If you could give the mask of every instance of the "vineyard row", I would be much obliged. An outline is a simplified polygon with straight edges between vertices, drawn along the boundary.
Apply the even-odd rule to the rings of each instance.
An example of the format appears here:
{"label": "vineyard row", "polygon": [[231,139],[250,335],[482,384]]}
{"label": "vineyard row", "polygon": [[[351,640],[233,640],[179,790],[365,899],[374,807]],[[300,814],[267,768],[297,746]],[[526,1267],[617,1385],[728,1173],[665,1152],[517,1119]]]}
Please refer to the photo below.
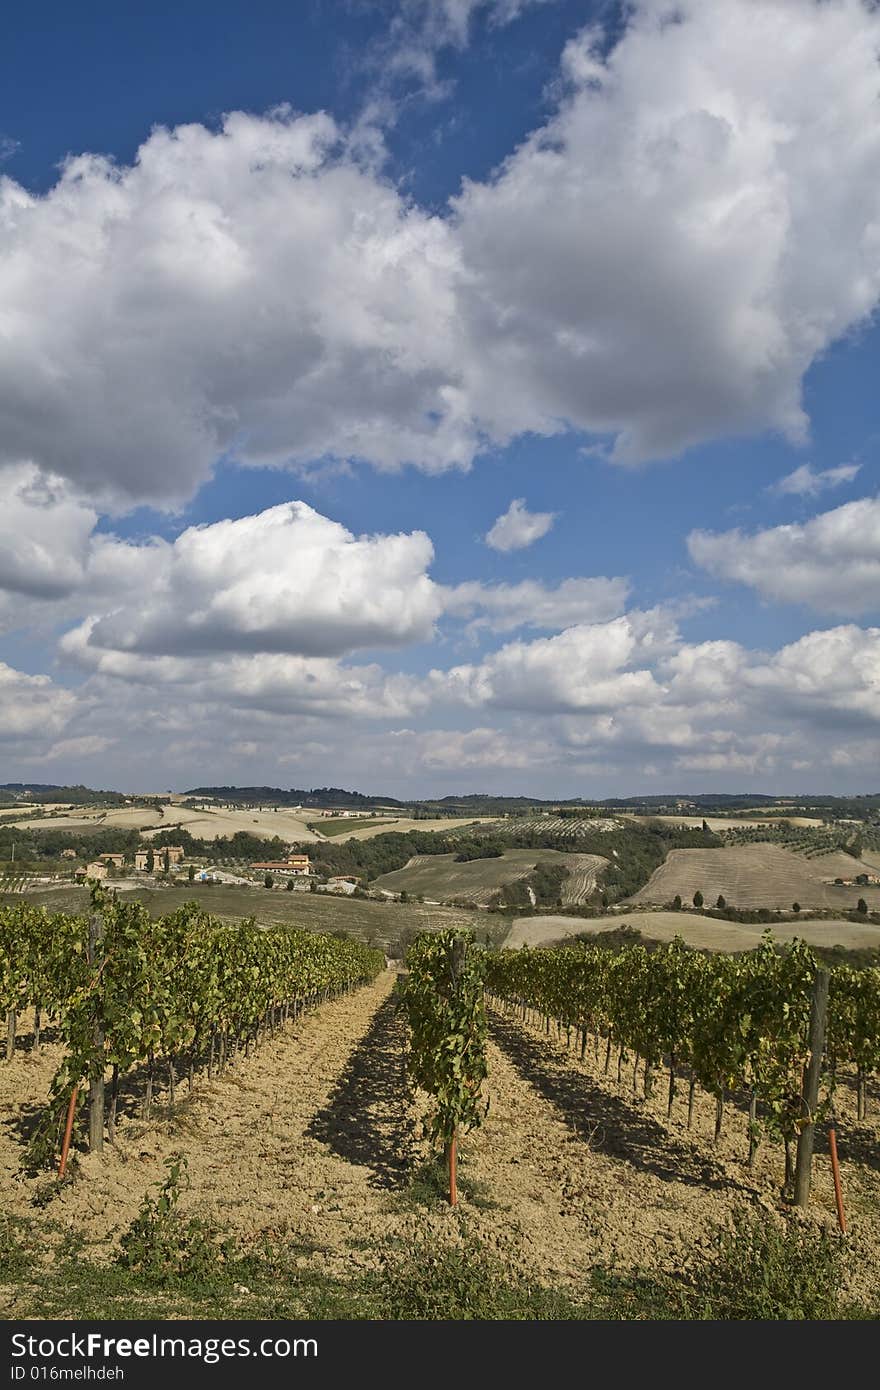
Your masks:
{"label": "vineyard row", "polygon": [[0,1003],[8,1019],[7,1057],[13,1056],[18,1013],[33,1008],[35,1048],[47,1017],[53,1020],[66,1053],[51,1085],[48,1110],[32,1141],[30,1158],[36,1164],[52,1161],[59,1148],[64,1119],[83,1080],[88,1081],[90,1149],[102,1148],[105,1125],[105,1078],[110,1071],[110,1093],[106,1124],[108,1138],[113,1142],[121,1078],[136,1068],[145,1069],[145,1109],[148,1114],[157,1067],[163,1065],[173,1101],[176,1077],[185,1069],[192,1085],[195,1070],[205,1066],[209,1076],[227,1066],[240,1048],[248,1052],[263,1035],[304,1009],[373,979],[384,966],[384,956],[354,941],[280,927],[260,928],[252,920],[231,925],[212,918],[193,903],[155,920],[138,904],[122,904],[111,894],[96,887],[88,916],[55,914],[24,904],[0,910]]}
{"label": "vineyard row", "polygon": [[536,1011],[548,1029],[552,1019],[577,1040],[583,1057],[591,1039],[595,1055],[608,1073],[616,1050],[618,1075],[628,1059],[642,1064],[645,1095],[651,1095],[660,1066],[668,1070],[667,1115],[671,1113],[680,1080],[687,1076],[689,1087],[688,1124],[692,1119],[694,1090],[698,1084],[716,1101],[716,1140],[720,1136],[727,1098],[735,1091],[749,1096],[749,1164],[754,1167],[759,1142],[764,1135],[782,1140],[785,1150],[787,1187],[793,1178],[792,1146],[805,1124],[833,1115],[835,1085],[842,1069],[852,1067],[856,1071],[859,1119],[865,1115],[867,1077],[880,1067],[880,970],[837,967],[830,972],[821,1102],[811,1114],[805,1103],[804,1077],[811,1059],[811,1008],[819,966],[809,947],[800,941],[781,954],[767,939],[758,949],[739,957],[699,955],[678,940],[653,952],[636,945],[614,953],[598,948],[577,947],[500,953],[484,957],[485,982],[489,994],[510,1007]]}

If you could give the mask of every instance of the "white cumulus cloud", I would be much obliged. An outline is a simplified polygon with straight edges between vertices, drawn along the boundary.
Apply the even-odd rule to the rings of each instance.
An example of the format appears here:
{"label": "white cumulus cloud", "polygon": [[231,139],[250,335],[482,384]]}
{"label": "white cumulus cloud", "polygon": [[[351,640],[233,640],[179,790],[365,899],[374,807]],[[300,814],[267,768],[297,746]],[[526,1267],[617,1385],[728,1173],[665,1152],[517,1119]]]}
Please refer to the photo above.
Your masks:
{"label": "white cumulus cloud", "polygon": [[508,643],[479,663],[456,666],[445,672],[433,671],[429,679],[439,699],[473,706],[492,706],[500,709],[549,713],[600,710],[619,704],[646,704],[662,694],[650,671],[638,663],[645,660],[645,645],[637,623],[623,616],[609,622],[572,627],[553,637]]}
{"label": "white cumulus cloud", "polygon": [[860,464],[842,465],[829,469],[816,471],[808,463],[800,466],[768,488],[767,490],[783,496],[790,495],[811,497],[853,481],[861,470]]}
{"label": "white cumulus cloud", "polygon": [[445,589],[443,593],[444,612],[471,620],[468,627],[474,631],[484,627],[499,633],[523,626],[557,631],[577,624],[599,622],[621,615],[631,586],[625,577],[569,578],[552,589],[536,580],[525,580],[515,584],[486,585],[476,581],[468,581]]}
{"label": "white cumulus cloud", "polygon": [[98,518],[94,509],[74,496],[64,478],[43,474],[34,464],[21,464],[0,470],[0,589],[29,597],[55,599],[64,596],[82,583],[90,552],[92,533]]}
{"label": "white cumulus cloud", "polygon": [[172,542],[150,548],[155,570],[148,590],[133,589],[123,602],[91,616],[85,626],[65,640],[68,649],[85,645],[100,651],[162,655],[231,652],[283,652],[305,656],[337,656],[357,648],[394,647],[429,638],[442,606],[441,594],[425,571],[433,556],[432,544],[426,533],[359,537],[300,501],[278,505],[256,515],[186,529]]}
{"label": "white cumulus cloud", "polygon": [[693,560],[717,578],[746,584],[768,600],[805,604],[820,612],[848,615],[873,612],[880,610],[880,499],[862,499],[818,515],[807,522],[767,528],[750,535],[738,529],[719,533],[695,531],[688,536],[688,550]]}
{"label": "white cumulus cloud", "polygon": [[[69,159],[57,183],[42,195],[0,176],[0,464],[34,463],[46,477],[66,477],[84,496],[122,508],[140,500],[168,507],[192,495],[222,454],[246,463],[288,466],[326,458],[365,460],[383,469],[412,464],[430,471],[469,466],[478,451],[528,431],[543,435],[570,429],[613,438],[612,456],[623,463],[666,456],[718,435],[773,429],[799,439],[808,433],[800,392],[804,372],[829,344],[869,318],[880,296],[880,119],[877,102],[880,11],[861,0],[680,0],[635,0],[612,47],[593,26],[565,50],[558,108],[488,179],[466,182],[445,215],[422,209],[382,176],[376,146],[322,113],[231,113],[216,131],[194,124],[152,131],[129,166],[87,153]],[[465,35],[475,3],[425,9],[444,36]],[[500,22],[520,6],[479,7]]]}
{"label": "white cumulus cloud", "polygon": [[555,520],[555,513],[530,513],[526,507],[524,499],[514,499],[505,513],[497,518],[485,537],[486,545],[500,552],[507,552],[528,547],[549,532]]}
{"label": "white cumulus cloud", "polygon": [[73,714],[77,703],[76,695],[53,682],[48,676],[25,674],[0,661],[0,741],[12,743],[33,736],[55,735],[63,729]]}
{"label": "white cumulus cloud", "polygon": [[469,462],[476,446],[473,427],[462,408],[453,353],[457,251],[442,220],[422,213],[347,153],[335,123],[327,115],[299,116],[284,110],[260,118],[233,112],[215,134],[198,125],[154,130],[128,168],[89,154],[69,160],[56,187],[39,197],[0,177],[0,298],[5,332],[0,337],[0,461],[34,460],[46,471],[65,475],[90,494],[123,503],[142,500],[163,504],[188,497],[226,450],[246,461],[273,465],[337,454],[391,467],[410,460],[432,470]]}
{"label": "white cumulus cloud", "polygon": [[803,373],[824,347],[870,315],[880,294],[880,118],[877,101],[880,12],[859,0],[680,0],[634,0],[619,40],[608,52],[595,26],[570,43],[563,65],[569,86],[556,115],[531,135],[487,182],[468,181],[455,204],[455,224],[469,280],[463,306],[481,353],[468,367],[471,407],[495,435],[554,431],[561,423],[614,437],[613,457],[624,464],[673,454],[712,436],[772,429],[801,440],[808,431],[800,394]]}

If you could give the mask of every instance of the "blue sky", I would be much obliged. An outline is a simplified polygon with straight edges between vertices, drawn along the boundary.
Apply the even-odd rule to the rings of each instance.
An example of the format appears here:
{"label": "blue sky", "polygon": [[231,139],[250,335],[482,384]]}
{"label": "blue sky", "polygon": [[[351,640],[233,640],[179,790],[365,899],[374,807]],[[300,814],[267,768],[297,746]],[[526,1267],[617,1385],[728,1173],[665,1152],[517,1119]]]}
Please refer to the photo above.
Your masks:
{"label": "blue sky", "polygon": [[880,783],[880,533],[876,308],[880,292],[880,17],[860,0],[713,0],[590,5],[551,0],[412,0],[284,5],[48,6],[13,21],[0,61],[0,759],[7,780],[71,781],[141,790],[218,782],[335,785],[414,796],[476,789],[588,797],[665,790],[876,791]]}

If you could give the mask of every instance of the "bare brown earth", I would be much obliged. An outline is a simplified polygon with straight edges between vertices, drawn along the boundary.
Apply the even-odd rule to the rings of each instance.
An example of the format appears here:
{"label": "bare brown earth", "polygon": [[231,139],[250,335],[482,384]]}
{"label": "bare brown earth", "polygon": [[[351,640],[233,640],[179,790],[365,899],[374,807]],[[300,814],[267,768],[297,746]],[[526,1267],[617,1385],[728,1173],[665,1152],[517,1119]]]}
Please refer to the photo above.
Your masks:
{"label": "bare brown earth", "polygon": [[701,892],[707,905],[714,904],[718,895],[723,895],[729,905],[740,908],[790,908],[795,900],[803,907],[846,910],[855,907],[860,897],[867,899],[869,908],[880,904],[880,887],[838,886],[833,883],[834,877],[853,879],[857,873],[875,872],[869,865],[839,851],[809,859],[773,844],[756,843],[713,849],[672,849],[644,887],[629,901],[646,904],[670,902],[677,893],[688,903],[696,891]]}
{"label": "bare brown earth", "polygon": [[[516,921],[502,943],[505,947],[542,946],[585,933],[597,933],[629,926],[641,932],[644,937],[657,941],[670,941],[678,935],[691,947],[729,953],[751,950],[758,945],[767,927],[762,924],[740,924],[710,917],[696,912],[648,911],[629,910],[612,915],[590,918],[552,914],[524,917]],[[792,918],[787,921],[773,922],[770,926],[773,938],[780,941],[803,940],[814,946],[843,946],[849,949],[880,946],[880,926],[869,923],[863,925],[845,920]]]}
{"label": "bare brown earth", "polygon": [[[300,1263],[343,1278],[376,1262],[375,1247],[387,1239],[431,1234],[456,1242],[473,1235],[533,1277],[575,1289],[596,1264],[622,1271],[681,1268],[708,1243],[711,1229],[744,1203],[776,1219],[782,1157],[776,1146],[762,1150],[754,1177],[745,1167],[745,1114],[731,1107],[720,1146],[710,1144],[715,1103],[698,1095],[694,1130],[685,1130],[685,1097],[678,1098],[671,1123],[665,1121],[662,1077],[652,1101],[633,1094],[631,1065],[617,1084],[615,1061],[607,1078],[591,1047],[583,1063],[554,1035],[503,1014],[494,1015],[489,1053],[489,1117],[462,1143],[461,1176],[464,1197],[456,1213],[440,1202],[415,1206],[405,1190],[427,1149],[417,1130],[425,1099],[410,1095],[402,1071],[403,1028],[390,1000],[394,974],[389,970],[372,985],[300,1019],[218,1080],[202,1083],[171,1112],[163,1096],[152,1120],[124,1119],[115,1148],[77,1158],[74,1181],[42,1210],[33,1204],[47,1179],[21,1176],[22,1130],[39,1108],[58,1055],[52,1046],[32,1058],[23,1034],[13,1063],[0,1066],[0,1208],[44,1222],[47,1258],[66,1231],[85,1233],[91,1258],[109,1257],[142,1200],[165,1177],[164,1159],[178,1150],[187,1153],[192,1185],[180,1201],[183,1211],[202,1214],[245,1240],[265,1236],[301,1250]],[[868,1294],[880,1278],[880,1164],[877,1120],[856,1126],[849,1088],[841,1089],[838,1133],[856,1266],[853,1292]],[[834,1218],[827,1157],[819,1153],[810,1219],[827,1224]],[[0,1288],[0,1316],[14,1317],[24,1293]]]}

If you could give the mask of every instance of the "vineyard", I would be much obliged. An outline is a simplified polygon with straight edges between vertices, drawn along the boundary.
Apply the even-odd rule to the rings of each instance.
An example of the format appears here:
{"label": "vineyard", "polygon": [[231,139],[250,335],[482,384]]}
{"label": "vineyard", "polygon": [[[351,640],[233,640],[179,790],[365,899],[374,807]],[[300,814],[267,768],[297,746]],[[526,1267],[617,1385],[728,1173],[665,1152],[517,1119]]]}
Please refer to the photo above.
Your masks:
{"label": "vineyard", "polygon": [[[550,835],[575,846],[578,841],[598,833],[606,833],[621,829],[624,824],[620,820],[608,817],[580,816],[556,816],[548,814],[514,818],[509,824],[510,831]],[[501,829],[508,829],[502,824]]]}
{"label": "vineyard", "polygon": [[[517,952],[483,951],[466,930],[434,931],[416,937],[401,975],[364,947],[291,929],[222,924],[190,907],[154,920],[141,908],[97,900],[88,913],[66,917],[16,905],[3,911],[3,1004],[18,1013],[11,1059],[0,1064],[0,1201],[17,1231],[32,1230],[31,1253],[10,1284],[0,1257],[0,1309],[14,1316],[326,1316],[328,1279],[342,1299],[335,1316],[432,1317],[467,1296],[472,1309],[493,1306],[481,1293],[504,1266],[503,1287],[519,1290],[504,1316],[530,1316],[527,1288],[555,1290],[584,1307],[605,1308],[590,1273],[601,1270],[604,1290],[640,1271],[674,1283],[746,1204],[768,1232],[795,1229],[779,1212],[787,1138],[790,1169],[804,1119],[819,1120],[807,1232],[834,1226],[834,1194],[823,1140],[832,1111],[837,1119],[851,1251],[858,1257],[848,1287],[854,1298],[869,1300],[880,1276],[877,1156],[877,972],[831,971],[826,1072],[817,1104],[805,1115],[803,1081],[816,967],[807,948],[720,961],[683,950],[600,952],[584,947]],[[142,1286],[129,1261],[159,1201],[166,1255],[185,1269],[194,1232],[212,1232],[218,1254],[204,1300],[187,1281]],[[77,1119],[67,1177],[55,1177],[74,1074],[87,1086],[107,1080],[103,1149],[86,1153],[91,1103]],[[425,1281],[423,1303],[358,1302],[350,1289],[394,1283],[400,1252],[412,1249],[406,1280]],[[239,1273],[230,1250],[271,1251]],[[52,1171],[37,1167],[33,1122],[39,1134]],[[86,1242],[74,1265],[64,1253],[74,1238]],[[102,1290],[119,1290],[109,1312]],[[65,959],[71,986],[57,985]]]}
{"label": "vineyard", "polygon": [[856,827],[831,824],[814,827],[805,827],[783,822],[777,825],[738,827],[723,831],[725,845],[736,845],[759,843],[771,843],[800,854],[809,859],[820,857],[841,850],[852,850],[854,855],[864,848],[880,849],[880,832],[877,828],[866,825]]}
{"label": "vineyard", "polygon": [[[769,939],[743,957],[705,956],[689,950],[679,938],[652,953],[639,945],[612,952],[595,947],[475,954],[462,933],[419,939],[408,956],[410,974],[403,991],[411,1027],[410,1066],[418,1085],[438,1098],[432,1132],[443,1136],[450,1158],[450,1201],[455,1202],[455,1140],[458,1126],[480,1123],[480,1083],[487,1073],[482,1008],[482,984],[494,1002],[536,1017],[548,1033],[552,1020],[584,1054],[591,1045],[607,1076],[615,1056],[618,1086],[625,1066],[632,1068],[633,1091],[641,1068],[644,1097],[651,1098],[661,1066],[667,1073],[666,1116],[671,1117],[682,1077],[687,1077],[687,1128],[692,1124],[697,1085],[715,1099],[715,1143],[721,1137],[727,1101],[734,1092],[748,1096],[748,1168],[754,1170],[761,1138],[780,1139],[785,1157],[783,1189],[790,1197],[796,1181],[802,1206],[809,1193],[814,1126],[818,1120],[833,1117],[835,1082],[843,1069],[855,1071],[858,1121],[865,1119],[868,1076],[880,1069],[880,970],[821,969],[808,945],[799,941],[780,953]],[[796,1143],[800,1162],[796,1180],[793,1154]],[[823,999],[817,1019],[817,991]],[[802,1161],[807,1133],[810,1147]]]}
{"label": "vineyard", "polygon": [[[384,966],[384,955],[351,941],[279,928],[258,928],[252,921],[230,926],[216,922],[192,903],[165,917],[153,919],[137,904],[124,904],[95,887],[89,916],[54,914],[26,905],[0,910],[0,1005],[7,1015],[7,1060],[13,1059],[19,1012],[34,1010],[33,1047],[39,1049],[41,1030],[51,1021],[64,1045],[64,1056],[52,1080],[48,1107],[30,1143],[31,1164],[52,1163],[62,1148],[62,1171],[84,1080],[88,1083],[88,1145],[100,1152],[105,1135],[114,1143],[119,1102],[127,1078],[139,1069],[144,1071],[143,1111],[149,1114],[157,1072],[163,1069],[173,1104],[177,1076],[185,1072],[191,1090],[198,1070],[221,1073],[240,1049],[247,1053],[290,1016],[372,979]],[[110,1072],[109,1097],[105,1096],[106,1072]]]}
{"label": "vineyard", "polygon": [[[168,916],[196,898],[203,913],[226,924],[251,919],[256,912],[261,925],[300,928],[310,932],[333,933],[340,931],[396,958],[402,954],[402,943],[417,931],[457,927],[477,929],[476,912],[411,902],[403,908],[395,902],[350,898],[342,899],[329,895],[280,891],[233,884],[173,884],[169,886],[149,885],[132,890],[113,888],[122,903],[139,903],[150,916]],[[27,903],[53,912],[81,915],[88,911],[89,889],[72,885],[67,888],[28,892]],[[481,932],[496,930],[495,919],[484,917],[478,922]],[[504,927],[499,921],[497,931],[500,936]],[[5,904],[0,895],[0,911]]]}
{"label": "vineyard", "polygon": [[[495,954],[486,959],[487,988],[501,1000],[540,1014],[548,1028],[552,1018],[577,1039],[582,1055],[591,1044],[607,1075],[615,1054],[618,1082],[625,1064],[633,1067],[633,1087],[641,1066],[644,1094],[650,1097],[659,1067],[668,1068],[667,1115],[671,1115],[683,1068],[688,1078],[688,1110],[691,1120],[697,1084],[716,1099],[715,1138],[720,1136],[727,1098],[735,1091],[749,1096],[749,1165],[753,1168],[760,1135],[779,1137],[785,1149],[785,1184],[792,1182],[792,1147],[806,1122],[817,1118],[804,1106],[803,1077],[809,1058],[810,1005],[818,965],[810,949],[800,941],[782,954],[769,941],[743,957],[703,956],[676,941],[654,952],[631,946],[615,954],[593,947]],[[836,1074],[847,1067],[856,1071],[859,1120],[864,1118],[867,1077],[880,1067],[880,971],[838,967],[831,973],[827,1039],[828,1088],[820,1114],[831,1114]]]}

